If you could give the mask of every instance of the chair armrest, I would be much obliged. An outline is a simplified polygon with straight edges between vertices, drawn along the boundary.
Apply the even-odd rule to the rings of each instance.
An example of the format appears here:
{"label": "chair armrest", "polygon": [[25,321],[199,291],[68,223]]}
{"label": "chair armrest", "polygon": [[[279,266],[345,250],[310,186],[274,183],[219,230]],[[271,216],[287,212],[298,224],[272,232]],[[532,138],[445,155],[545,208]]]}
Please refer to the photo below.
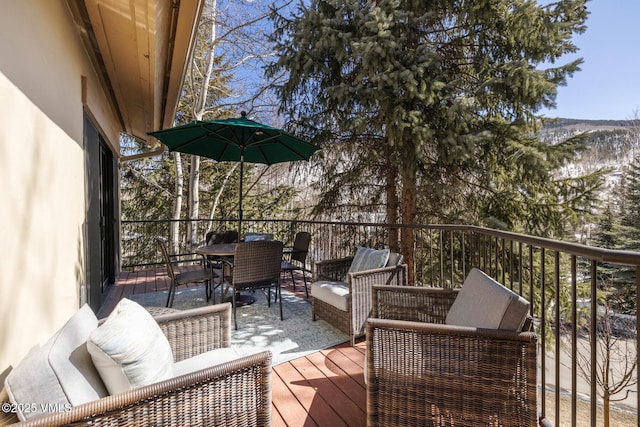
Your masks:
{"label": "chair armrest", "polygon": [[368,282],[371,286],[378,285],[407,286],[407,264],[403,264],[398,266],[392,266],[354,272],[347,274],[347,282],[351,283],[360,282]]}
{"label": "chair armrest", "polygon": [[150,385],[114,395],[74,407],[70,411],[40,416],[18,425],[27,427],[36,426],[61,426],[70,424],[79,425],[104,426],[180,425],[184,426],[211,425],[222,426],[232,424],[236,426],[271,426],[271,353],[267,351]]}
{"label": "chair armrest", "polygon": [[345,257],[345,258],[317,261],[313,265],[313,272],[314,281],[323,280],[334,280],[339,281],[344,279],[353,260],[353,257]]}
{"label": "chair armrest", "polygon": [[459,289],[407,286],[374,286],[372,292],[372,317],[386,319],[390,319],[425,322],[430,323],[444,324],[449,310],[459,292]]}
{"label": "chair armrest", "polygon": [[537,422],[536,397],[536,334],[529,332],[511,332],[415,322],[372,318],[366,324],[367,357],[365,374],[367,383],[368,425],[386,425],[393,419],[400,424],[413,425],[427,424],[433,420],[434,413],[447,414],[453,424],[465,420],[474,424],[490,419],[500,425],[535,426]]}
{"label": "chair armrest", "polygon": [[166,336],[171,346],[175,362],[179,361],[219,348],[230,346],[231,335],[231,303],[225,303],[192,309],[156,316],[155,319]]}
{"label": "chair armrest", "polygon": [[362,335],[365,331],[365,321],[371,315],[372,303],[372,287],[375,285],[393,285],[402,286],[406,284],[406,265],[401,265],[361,271],[347,274],[347,282],[349,287],[352,329],[355,335]]}

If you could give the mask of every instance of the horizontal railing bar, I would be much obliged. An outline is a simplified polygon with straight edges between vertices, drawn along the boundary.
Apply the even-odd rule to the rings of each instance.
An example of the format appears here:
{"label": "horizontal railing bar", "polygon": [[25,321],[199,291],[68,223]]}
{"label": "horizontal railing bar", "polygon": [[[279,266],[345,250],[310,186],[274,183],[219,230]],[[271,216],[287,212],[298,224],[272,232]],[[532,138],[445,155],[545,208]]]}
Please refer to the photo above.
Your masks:
{"label": "horizontal railing bar", "polygon": [[[337,225],[351,227],[373,227],[448,230],[454,230],[478,233],[491,236],[504,238],[534,246],[568,253],[597,261],[620,265],[635,265],[640,266],[640,252],[608,249],[590,246],[582,244],[563,241],[500,230],[469,225],[447,224],[417,224],[413,225],[401,224],[392,224],[368,222],[361,223],[353,222],[342,222],[307,220],[302,221],[285,219],[246,219],[242,221],[248,223],[254,222],[293,223],[316,225]],[[122,221],[123,224],[136,223],[181,222],[185,223],[192,222],[226,222],[230,220],[211,219],[180,219],[176,220],[165,220],[157,221],[151,220],[129,221]]]}

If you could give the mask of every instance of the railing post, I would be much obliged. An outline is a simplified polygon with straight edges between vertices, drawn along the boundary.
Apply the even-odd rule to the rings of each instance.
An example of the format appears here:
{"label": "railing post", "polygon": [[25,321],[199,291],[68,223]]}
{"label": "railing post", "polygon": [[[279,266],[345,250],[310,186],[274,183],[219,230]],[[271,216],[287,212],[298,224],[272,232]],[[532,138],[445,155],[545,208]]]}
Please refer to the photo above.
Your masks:
{"label": "railing post", "polygon": [[597,407],[596,369],[597,363],[597,309],[597,265],[595,260],[591,260],[591,307],[590,349],[590,369],[591,377],[590,381],[591,385],[590,397],[591,421],[591,426],[596,427]]}

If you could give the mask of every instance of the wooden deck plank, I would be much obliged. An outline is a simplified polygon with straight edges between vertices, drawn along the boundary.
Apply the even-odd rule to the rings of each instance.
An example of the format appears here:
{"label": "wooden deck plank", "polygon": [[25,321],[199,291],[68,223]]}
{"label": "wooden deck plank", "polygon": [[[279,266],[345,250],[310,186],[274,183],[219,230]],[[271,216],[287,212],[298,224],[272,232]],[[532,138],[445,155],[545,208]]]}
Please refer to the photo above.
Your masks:
{"label": "wooden deck plank", "polygon": [[343,352],[344,348],[342,346],[337,348],[324,350],[320,352],[325,358],[325,365],[331,369],[339,370],[345,372],[340,376],[346,376],[354,380],[362,387],[366,387],[364,380],[364,371],[363,366],[356,363]]}
{"label": "wooden deck plank", "polygon": [[309,417],[308,412],[303,406],[287,384],[287,379],[282,379],[279,374],[280,369],[276,369],[282,365],[274,366],[272,378],[272,400],[273,412],[277,412],[282,420],[284,426],[300,426],[311,427],[318,426],[313,419]]}
{"label": "wooden deck plank", "polygon": [[311,354],[307,357],[320,369],[327,379],[331,381],[344,392],[348,399],[352,400],[362,412],[366,412],[366,398],[363,371],[358,375],[362,378],[357,378],[351,377],[347,371],[353,368],[345,369],[336,363],[336,361],[344,360],[344,358],[336,359],[331,359],[335,357],[334,352],[340,352],[339,348]]}
{"label": "wooden deck plank", "polygon": [[[317,389],[313,382],[314,380],[309,381],[291,361],[274,367],[280,377],[308,414],[318,426],[342,426],[349,427],[339,415],[335,413],[322,397],[318,396]],[[303,358],[296,360],[305,360]]]}
{"label": "wooden deck plank", "polygon": [[[357,405],[343,389],[344,386],[353,382],[353,380],[347,376],[339,373],[331,378],[326,376],[320,366],[318,366],[308,358],[299,358],[291,361],[290,364],[296,368],[305,378],[308,384],[307,387],[312,387],[315,394],[312,407],[308,409],[311,415],[314,411],[327,411],[326,404],[344,421],[345,425],[350,427],[357,426],[364,426],[366,423],[366,418],[363,409]],[[334,426],[339,424],[334,423],[326,424],[321,425],[327,425]]]}
{"label": "wooden deck plank", "polygon": [[287,426],[284,420],[280,415],[279,411],[272,405],[272,426],[277,427],[283,427]]}

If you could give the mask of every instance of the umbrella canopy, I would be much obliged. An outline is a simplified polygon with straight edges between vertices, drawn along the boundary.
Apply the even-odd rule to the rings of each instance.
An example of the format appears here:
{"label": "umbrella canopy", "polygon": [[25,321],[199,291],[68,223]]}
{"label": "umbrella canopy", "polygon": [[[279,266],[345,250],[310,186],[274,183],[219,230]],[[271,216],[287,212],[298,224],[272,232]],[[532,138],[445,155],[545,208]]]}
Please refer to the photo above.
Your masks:
{"label": "umbrella canopy", "polygon": [[308,160],[319,147],[282,130],[248,119],[243,111],[241,117],[221,120],[195,121],[187,124],[148,133],[158,139],[168,147],[170,151],[176,151],[205,157],[219,161],[233,161],[240,162],[240,194],[238,218],[239,220],[238,231],[241,236],[242,209],[243,175],[244,162],[257,163],[270,165],[289,161]]}

